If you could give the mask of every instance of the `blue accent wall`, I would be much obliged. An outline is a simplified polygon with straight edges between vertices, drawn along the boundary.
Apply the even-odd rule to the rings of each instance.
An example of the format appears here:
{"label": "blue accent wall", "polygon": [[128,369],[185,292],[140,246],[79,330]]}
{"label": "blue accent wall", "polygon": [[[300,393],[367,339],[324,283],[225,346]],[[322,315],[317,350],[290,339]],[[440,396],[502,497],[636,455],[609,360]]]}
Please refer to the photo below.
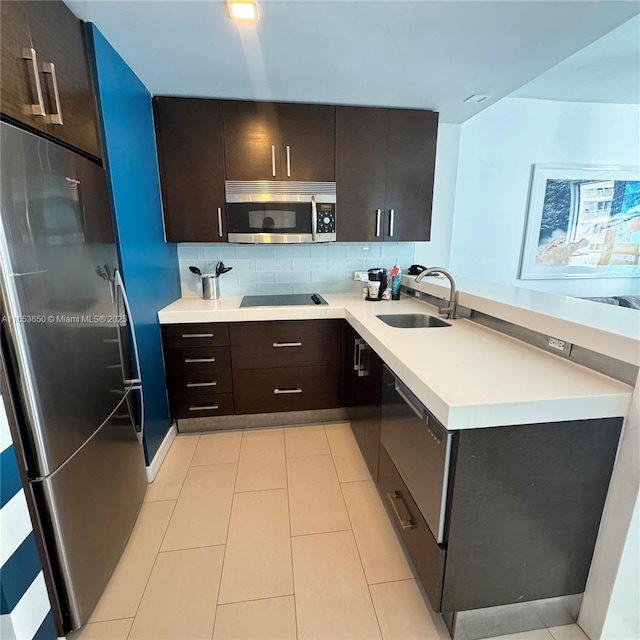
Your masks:
{"label": "blue accent wall", "polygon": [[103,132],[105,165],[110,183],[121,269],[129,300],[138,344],[143,383],[145,424],[145,453],[148,464],[152,460],[171,424],[168,407],[158,310],[180,297],[180,288],[176,245],[165,243],[164,236],[156,145],[152,111],[151,94],[95,26],[87,24],[89,40],[92,44],[98,104]]}

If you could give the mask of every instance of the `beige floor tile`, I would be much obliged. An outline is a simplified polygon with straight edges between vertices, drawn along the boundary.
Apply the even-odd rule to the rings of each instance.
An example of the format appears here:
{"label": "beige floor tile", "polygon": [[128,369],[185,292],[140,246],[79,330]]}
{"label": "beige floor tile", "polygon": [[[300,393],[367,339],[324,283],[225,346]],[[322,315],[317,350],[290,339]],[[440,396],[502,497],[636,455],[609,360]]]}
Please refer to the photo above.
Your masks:
{"label": "beige floor tile", "polygon": [[488,640],[553,640],[553,637],[547,629],[538,629],[536,630],[505,635],[487,639]]}
{"label": "beige floor tile", "polygon": [[404,580],[395,582],[371,585],[370,590],[379,624],[384,640],[450,640],[450,636],[441,617],[434,613],[426,603],[415,580]]}
{"label": "beige floor tile", "polygon": [[148,486],[145,498],[145,502],[161,500],[172,500],[177,499],[192,458],[200,437],[199,435],[182,435],[176,437],[153,483]]}
{"label": "beige floor tile", "polygon": [[234,431],[222,431],[214,433],[201,434],[195,453],[191,462],[191,466],[233,463],[237,463],[239,459],[240,450],[243,432],[239,430]]}
{"label": "beige floor tile", "polygon": [[286,489],[235,493],[231,516],[220,592],[219,603],[223,604],[293,594],[293,589],[288,505]]}
{"label": "beige floor tile", "polygon": [[329,455],[330,451],[323,424],[311,425],[290,427],[286,427],[284,431],[287,457],[313,456],[316,455]]}
{"label": "beige floor tile", "polygon": [[218,606],[214,629],[213,640],[296,640],[296,627],[294,597],[290,596],[280,597]]}
{"label": "beige floor tile", "polygon": [[291,532],[293,536],[350,529],[350,524],[331,455],[287,458],[287,467],[291,525]]}
{"label": "beige floor tile", "polygon": [[161,501],[143,504],[138,518],[127,545],[103,595],[91,616],[90,622],[94,622],[134,617],[143,595],[145,587],[150,575],[159,549],[171,517],[176,501]]}
{"label": "beige floor tile", "polygon": [[224,546],[217,546],[160,553],[158,556],[129,636],[129,640],[163,640],[210,639],[213,631],[217,597],[224,553]]}
{"label": "beige floor tile", "polygon": [[236,492],[283,488],[287,487],[283,428],[273,428],[244,431],[241,447],[236,485]]}
{"label": "beige floor tile", "polygon": [[191,467],[188,472],[161,547],[161,551],[165,551],[205,546],[225,545],[233,496],[237,463]]}
{"label": "beige floor tile", "polygon": [[349,516],[367,579],[369,584],[402,580],[414,577],[411,569],[373,481],[364,481],[343,484],[341,485]]}
{"label": "beige floor tile", "polygon": [[133,618],[125,619],[85,624],[79,631],[67,635],[67,640],[126,640],[133,622]]}
{"label": "beige floor tile", "polygon": [[354,437],[349,423],[334,423],[325,425],[325,430],[333,457],[340,482],[347,482],[367,480],[371,480],[371,476]]}
{"label": "beige floor tile", "polygon": [[566,625],[548,628],[548,630],[555,640],[589,640],[588,636],[583,631],[577,624],[569,624],[571,625]]}
{"label": "beige floor tile", "polygon": [[366,639],[381,638],[369,592],[352,532],[345,531],[292,538],[292,545],[298,638],[303,639]]}

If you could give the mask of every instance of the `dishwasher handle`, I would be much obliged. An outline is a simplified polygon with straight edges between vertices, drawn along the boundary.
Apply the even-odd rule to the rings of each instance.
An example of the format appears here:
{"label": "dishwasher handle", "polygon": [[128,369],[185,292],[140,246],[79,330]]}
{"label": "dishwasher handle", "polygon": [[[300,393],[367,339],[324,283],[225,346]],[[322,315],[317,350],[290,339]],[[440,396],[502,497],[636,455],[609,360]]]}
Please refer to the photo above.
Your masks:
{"label": "dishwasher handle", "polygon": [[398,394],[415,414],[419,419],[423,419],[425,415],[424,409],[420,403],[406,387],[396,379],[395,382],[395,390]]}

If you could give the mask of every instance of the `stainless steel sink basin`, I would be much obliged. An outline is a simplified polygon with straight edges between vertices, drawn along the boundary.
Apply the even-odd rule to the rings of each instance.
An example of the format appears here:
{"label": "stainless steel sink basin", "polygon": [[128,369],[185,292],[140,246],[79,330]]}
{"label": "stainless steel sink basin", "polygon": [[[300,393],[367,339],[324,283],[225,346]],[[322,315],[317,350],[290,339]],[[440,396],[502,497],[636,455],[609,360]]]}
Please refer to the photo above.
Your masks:
{"label": "stainless steel sink basin", "polygon": [[400,328],[417,328],[440,327],[449,327],[451,325],[437,317],[425,314],[381,314],[376,316],[390,326]]}

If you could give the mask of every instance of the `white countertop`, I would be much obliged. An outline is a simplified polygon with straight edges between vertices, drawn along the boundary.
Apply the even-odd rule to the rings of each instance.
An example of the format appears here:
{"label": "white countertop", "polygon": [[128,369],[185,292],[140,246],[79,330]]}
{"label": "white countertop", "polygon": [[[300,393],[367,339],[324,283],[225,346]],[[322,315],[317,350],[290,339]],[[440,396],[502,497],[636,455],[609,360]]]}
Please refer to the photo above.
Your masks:
{"label": "white countertop", "polygon": [[329,306],[304,306],[239,308],[242,297],[225,297],[215,301],[206,301],[199,298],[181,298],[158,313],[161,324],[329,318],[345,318],[373,348],[393,371],[447,428],[452,430],[505,425],[618,416],[626,416],[631,399],[632,387],[467,320],[454,320],[451,327],[415,329],[401,329],[388,326],[375,316],[384,313],[435,313],[435,308],[423,302],[404,297],[399,301],[367,302],[356,294],[322,294]]}
{"label": "white countertop", "polygon": [[[460,304],[518,325],[558,338],[636,366],[640,365],[640,311],[568,296],[456,277]],[[402,284],[438,297],[449,297],[449,284],[445,277],[428,277],[416,284],[415,277],[404,275]]]}

